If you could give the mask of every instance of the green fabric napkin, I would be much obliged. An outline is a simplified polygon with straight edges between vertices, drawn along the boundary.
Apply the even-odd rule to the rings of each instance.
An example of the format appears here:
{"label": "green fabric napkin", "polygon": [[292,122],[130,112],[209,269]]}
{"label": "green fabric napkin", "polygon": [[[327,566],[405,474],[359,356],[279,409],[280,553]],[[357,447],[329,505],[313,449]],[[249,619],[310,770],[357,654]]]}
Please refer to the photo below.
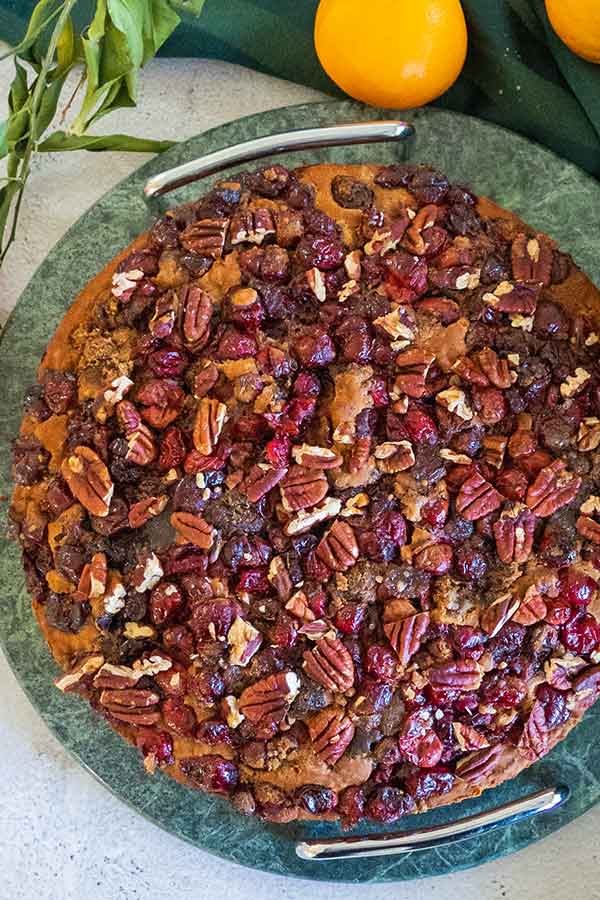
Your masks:
{"label": "green fabric napkin", "polygon": [[[469,52],[464,71],[454,86],[435,105],[472,114],[510,128],[546,145],[600,178],[600,66],[585,62],[572,53],[555,35],[546,17],[543,0],[462,0],[469,27]],[[323,90],[338,96],[342,94],[321,69],[313,47],[312,28],[318,0],[208,0],[200,19],[187,18],[161,50],[161,55],[214,57],[238,63]],[[0,0],[0,38],[16,41],[34,5],[33,0]],[[75,17],[88,15],[91,0],[82,0]]]}

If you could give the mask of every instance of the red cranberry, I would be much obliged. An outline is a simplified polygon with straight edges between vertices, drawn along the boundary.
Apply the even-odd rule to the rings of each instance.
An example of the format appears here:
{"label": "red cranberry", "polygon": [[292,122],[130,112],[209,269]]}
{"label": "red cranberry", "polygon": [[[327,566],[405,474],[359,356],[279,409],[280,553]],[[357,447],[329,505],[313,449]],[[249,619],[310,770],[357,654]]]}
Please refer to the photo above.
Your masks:
{"label": "red cranberry", "polygon": [[193,708],[185,704],[181,698],[173,697],[169,697],[162,702],[161,709],[164,721],[168,728],[183,736],[189,736],[193,731],[196,725],[196,716]]}
{"label": "red cranberry", "polygon": [[230,745],[232,742],[232,733],[230,728],[225,722],[218,720],[204,720],[198,725],[195,735],[195,739],[209,745],[222,744],[226,744]]}
{"label": "red cranberry", "polygon": [[216,598],[212,600],[197,603],[193,602],[189,624],[195,636],[198,641],[220,639],[225,639],[234,620],[241,612],[240,605],[233,600]]}
{"label": "red cranberry", "polygon": [[239,771],[235,763],[216,755],[209,755],[200,757],[193,757],[181,760],[180,767],[183,773],[197,786],[206,791],[220,793],[229,793],[237,786],[239,779]]}
{"label": "red cranberry", "polygon": [[270,641],[274,646],[282,648],[290,648],[294,646],[297,640],[298,633],[295,622],[291,617],[284,613],[280,613],[277,620],[268,632]]}
{"label": "red cranberry", "polygon": [[558,597],[559,598],[545,600],[547,612],[544,620],[549,624],[556,626],[564,625],[575,615],[575,611],[569,602],[565,599]]}
{"label": "red cranberry", "polygon": [[342,822],[344,829],[349,829],[358,823],[364,817],[366,800],[364,789],[359,786],[350,786],[343,791],[339,798],[337,810]]}
{"label": "red cranberry", "polygon": [[536,698],[542,705],[544,713],[544,723],[546,731],[551,731],[563,724],[570,718],[570,712],[567,704],[566,693],[559,691],[547,684],[542,684],[538,686],[536,693]]}
{"label": "red cranberry", "polygon": [[325,613],[327,602],[327,595],[325,591],[319,588],[313,592],[308,594],[308,600],[310,608],[317,618],[322,618]]}
{"label": "red cranberry", "polygon": [[367,651],[365,661],[365,672],[371,676],[378,680],[393,680],[397,674],[397,665],[398,661],[395,655],[387,646],[376,644],[370,646]]}
{"label": "red cranberry", "polygon": [[449,505],[448,501],[445,497],[444,499],[434,500],[428,502],[421,508],[421,517],[423,522],[435,529],[443,527],[448,517]]}
{"label": "red cranberry", "polygon": [[480,691],[482,700],[487,704],[506,709],[518,708],[526,697],[527,687],[526,683],[516,676],[504,676],[497,673],[493,673],[485,678]]}
{"label": "red cranberry", "polygon": [[525,627],[513,622],[508,622],[489,643],[495,665],[502,661],[507,661],[514,658],[520,654],[526,637],[527,632]]}
{"label": "red cranberry", "polygon": [[461,577],[474,581],[479,580],[484,577],[487,571],[487,561],[484,555],[478,551],[470,547],[462,547],[456,550],[455,560],[456,570]]}
{"label": "red cranberry", "polygon": [[298,396],[305,397],[317,397],[321,390],[321,385],[319,379],[313,374],[306,372],[301,372],[297,377],[293,386],[293,393]]}
{"label": "red cranberry", "polygon": [[75,377],[72,373],[68,372],[50,370],[45,373],[43,383],[43,393],[45,402],[52,412],[56,414],[65,414],[75,398],[77,384]]}
{"label": "red cranberry", "polygon": [[163,568],[166,575],[181,574],[192,572],[205,572],[207,563],[206,558],[199,549],[188,545],[171,547],[168,553],[163,560]]}
{"label": "red cranberry", "polygon": [[193,636],[190,630],[184,625],[174,625],[166,628],[162,635],[163,645],[172,657],[186,665],[190,663],[192,654],[196,651]]}
{"label": "red cranberry", "polygon": [[165,348],[166,349],[157,350],[150,354],[148,361],[150,367],[154,374],[161,378],[177,378],[183,373],[187,365],[187,361],[183,354],[179,351]]}
{"label": "red cranberry", "polygon": [[334,269],[341,265],[344,259],[345,253],[343,246],[335,239],[331,237],[307,237],[301,238],[296,251],[297,257],[301,264],[307,269],[314,267],[324,270]]}
{"label": "red cranberry", "polygon": [[423,443],[432,446],[436,444],[438,440],[438,434],[436,426],[432,418],[421,410],[415,407],[410,407],[404,418],[404,424],[411,440],[418,444]]}
{"label": "red cranberry", "polygon": [[597,585],[595,580],[589,576],[570,568],[559,572],[559,586],[560,598],[576,606],[580,606],[584,607],[588,605],[597,589]]}
{"label": "red cranberry", "polygon": [[418,770],[412,773],[405,778],[405,786],[408,793],[418,801],[422,801],[434,795],[446,794],[453,787],[455,779],[453,774],[447,769],[441,766],[437,766],[426,771]]}
{"label": "red cranberry", "polygon": [[161,582],[152,591],[150,599],[150,616],[154,624],[160,626],[172,618],[182,605],[183,601],[183,597],[181,592],[175,584],[168,582]]}
{"label": "red cranberry", "polygon": [[161,469],[166,470],[180,466],[185,458],[186,454],[186,449],[180,429],[175,426],[170,426],[164,433],[161,440],[159,458],[159,465]]}
{"label": "red cranberry", "polygon": [[265,317],[265,310],[259,299],[255,299],[254,302],[244,306],[237,306],[233,304],[227,304],[226,316],[227,320],[247,329],[251,332],[256,332],[260,327]]}
{"label": "red cranberry", "polygon": [[266,570],[262,568],[248,568],[242,572],[236,588],[237,592],[245,591],[251,593],[266,593],[270,591],[271,586],[267,576]]}
{"label": "red cranberry", "polygon": [[256,356],[257,350],[256,340],[252,335],[242,332],[235,328],[229,327],[225,331],[219,342],[217,349],[217,357],[222,360],[232,359],[234,360]]}
{"label": "red cranberry", "polygon": [[366,805],[366,812],[369,817],[375,821],[385,823],[390,823],[395,821],[404,815],[411,812],[414,808],[414,802],[409,796],[405,794],[398,788],[390,786],[383,786],[377,788],[369,798]]}
{"label": "red cranberry", "polygon": [[364,620],[365,612],[365,608],[361,604],[351,602],[345,604],[341,609],[337,611],[334,619],[334,623],[337,629],[346,635],[354,635],[358,633]]}
{"label": "red cranberry", "polygon": [[288,465],[292,446],[290,438],[284,435],[271,439],[265,446],[265,456],[269,463],[276,468],[283,468]]}
{"label": "red cranberry", "polygon": [[586,655],[592,652],[597,646],[600,641],[600,625],[592,615],[585,613],[580,613],[569,622],[561,628],[561,639],[566,649],[577,655]]}
{"label": "red cranberry", "polygon": [[466,659],[479,659],[483,653],[487,637],[484,632],[479,629],[468,626],[453,626],[450,631],[450,640],[453,647],[459,656]]}
{"label": "red cranberry", "polygon": [[433,729],[431,716],[427,710],[420,710],[408,716],[402,728],[398,741],[398,746],[405,759],[417,766],[425,768],[430,768],[437,765],[441,758],[443,746]]}
{"label": "red cranberry", "polygon": [[336,808],[338,801],[337,793],[331,789],[318,785],[306,785],[298,792],[297,797],[299,801],[306,811],[313,815],[320,815],[331,811]]}
{"label": "red cranberry", "polygon": [[372,379],[372,384],[370,392],[373,402],[376,407],[388,407],[390,400],[385,379],[378,376]]}
{"label": "red cranberry", "polygon": [[165,696],[179,697],[183,698],[187,692],[187,673],[184,667],[179,663],[173,662],[171,668],[165,671],[159,672],[153,676],[154,679]]}
{"label": "red cranberry", "polygon": [[418,258],[404,251],[397,251],[386,259],[386,265],[389,273],[389,277],[385,284],[386,289],[390,288],[392,292],[394,288],[402,288],[409,292],[405,299],[411,300],[425,293],[427,289],[427,283],[428,267],[426,261],[422,258]]}
{"label": "red cranberry", "polygon": [[189,682],[190,693],[198,700],[202,703],[213,703],[225,695],[225,685],[222,676],[218,670],[210,670],[206,669],[199,672],[190,677]]}
{"label": "red cranberry", "polygon": [[330,337],[326,332],[319,328],[313,328],[297,338],[294,342],[293,347],[294,352],[303,366],[308,367],[314,366],[319,367],[326,366],[333,362],[335,358],[335,349]]}
{"label": "red cranberry", "polygon": [[168,732],[162,731],[155,731],[149,728],[138,728],[135,737],[136,745],[141,751],[145,757],[153,757],[158,765],[172,765],[174,762],[172,737]]}
{"label": "red cranberry", "polygon": [[317,582],[327,582],[331,574],[330,569],[318,558],[313,549],[302,559],[302,565],[305,573],[308,578]]}
{"label": "red cranberry", "polygon": [[335,337],[341,352],[341,357],[344,361],[365,364],[370,361],[372,352],[372,339],[367,322],[359,316],[347,316],[335,331]]}

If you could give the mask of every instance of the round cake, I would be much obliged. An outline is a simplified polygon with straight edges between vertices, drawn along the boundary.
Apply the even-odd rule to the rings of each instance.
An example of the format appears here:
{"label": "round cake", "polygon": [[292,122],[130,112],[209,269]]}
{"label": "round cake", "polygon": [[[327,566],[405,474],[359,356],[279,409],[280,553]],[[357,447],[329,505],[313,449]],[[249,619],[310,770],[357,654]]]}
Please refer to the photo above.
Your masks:
{"label": "round cake", "polygon": [[56,687],[85,698],[122,736],[140,749],[147,771],[162,770],[192,787],[228,796],[239,811],[274,821],[339,817],[346,828],[366,818],[388,824],[409,813],[471,797],[515,775],[549,751],[576,724],[600,690],[600,294],[591,282],[549,237],[426,165],[319,165],[290,170],[276,164],[220,182],[201,199],[171,211],[108,265],[75,299],[48,346],[14,446],[14,492],[10,516],[40,626],[63,673]]}

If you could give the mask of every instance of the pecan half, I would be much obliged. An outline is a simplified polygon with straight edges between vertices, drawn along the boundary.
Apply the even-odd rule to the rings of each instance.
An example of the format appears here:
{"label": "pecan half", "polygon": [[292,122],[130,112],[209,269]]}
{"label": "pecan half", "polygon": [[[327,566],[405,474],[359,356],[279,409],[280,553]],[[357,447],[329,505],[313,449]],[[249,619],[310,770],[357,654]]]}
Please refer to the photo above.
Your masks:
{"label": "pecan half", "polygon": [[483,448],[483,458],[486,463],[494,468],[501,469],[503,465],[508,439],[501,435],[485,435],[482,442]]}
{"label": "pecan half", "polygon": [[314,506],[320,502],[326,496],[329,485],[324,472],[320,470],[308,469],[298,465],[293,465],[280,485],[280,489],[283,505],[287,511],[292,512]]}
{"label": "pecan half", "polygon": [[397,473],[410,468],[415,464],[415,457],[412,445],[409,441],[405,440],[395,442],[388,441],[378,445],[375,449],[374,454],[378,469],[386,473]]}
{"label": "pecan half", "polygon": [[457,722],[453,722],[453,729],[458,743],[462,751],[470,751],[479,750],[488,747],[489,743],[485,736],[479,732],[473,727],[463,723]]}
{"label": "pecan half", "polygon": [[436,395],[436,402],[465,421],[470,421],[473,417],[473,411],[469,405],[464,391],[457,387],[453,386],[442,391]]}
{"label": "pecan half", "polygon": [[191,543],[203,550],[207,550],[212,547],[214,540],[214,529],[201,516],[186,512],[176,512],[171,515],[170,520],[171,524],[177,533],[177,543]]}
{"label": "pecan half", "polygon": [[215,398],[204,397],[200,400],[197,410],[193,433],[194,446],[198,452],[206,456],[212,454],[216,447],[227,417],[227,406]]}
{"label": "pecan half", "polygon": [[545,713],[543,704],[537,699],[533,705],[530,713],[517,746],[519,751],[528,758],[534,760],[544,755],[547,751],[549,747],[549,739]]}
{"label": "pecan half", "polygon": [[519,232],[514,239],[511,248],[511,256],[513,275],[516,280],[536,282],[548,287],[551,283],[554,252],[552,247],[545,235],[537,234],[534,238]]}
{"label": "pecan half", "polygon": [[460,488],[456,501],[456,511],[466,519],[473,521],[481,518],[500,507],[504,499],[500,493],[487,481],[480,474],[476,472],[464,481]]}
{"label": "pecan half", "polygon": [[525,596],[521,602],[519,607],[513,617],[513,621],[522,625],[529,626],[544,619],[547,613],[547,607],[541,595],[534,591],[527,591]]}
{"label": "pecan half", "polygon": [[305,444],[292,447],[292,455],[297,464],[305,468],[313,468],[322,470],[326,470],[340,467],[343,462],[342,457],[333,450],[323,447]]}
{"label": "pecan half", "polygon": [[546,517],[551,515],[559,509],[568,504],[574,499],[581,485],[581,478],[568,471],[564,462],[560,460],[555,460],[549,465],[541,469],[534,482],[529,486],[526,496],[526,505],[539,517]]}
{"label": "pecan half", "polygon": [[323,537],[317,547],[316,554],[321,561],[332,570],[342,572],[352,567],[356,562],[359,556],[359,548],[352,528],[347,522],[337,519]]}
{"label": "pecan half", "polygon": [[578,517],[576,524],[576,531],[586,539],[596,544],[600,544],[600,523],[585,514]]}
{"label": "pecan half", "polygon": [[179,237],[181,245],[187,250],[197,254],[215,259],[222,256],[229,223],[229,219],[218,218],[210,219],[206,218],[192,223],[186,227]]}
{"label": "pecan half", "polygon": [[278,468],[260,463],[251,468],[246,477],[240,486],[240,490],[244,493],[251,502],[256,503],[263,497],[284,478],[288,470],[287,468]]}
{"label": "pecan half", "polygon": [[501,359],[493,349],[486,347],[477,353],[477,360],[481,369],[492,385],[500,389],[506,389],[510,387],[512,383],[508,362],[506,359]]}
{"label": "pecan half", "polygon": [[160,695],[156,692],[149,689],[138,689],[134,688],[116,689],[106,688],[100,695],[99,702],[110,714],[114,719],[130,724],[147,726],[155,724],[160,720],[161,716],[157,706],[160,700]]}
{"label": "pecan half", "polygon": [[463,780],[473,784],[480,783],[488,779],[488,778],[496,768],[504,748],[502,744],[497,744],[491,747],[476,751],[462,758],[457,762],[456,773]]}
{"label": "pecan half", "polygon": [[107,468],[98,455],[87,446],[77,446],[72,453],[63,460],[61,467],[61,473],[73,495],[86,509],[92,516],[107,517],[114,490],[114,486]]}
{"label": "pecan half", "polygon": [[493,524],[493,532],[498,556],[502,562],[509,563],[513,562],[521,564],[527,561],[532,553],[537,518],[524,504],[516,503],[502,512],[500,518]]}
{"label": "pecan half", "polygon": [[146,425],[142,423],[138,428],[128,434],[127,439],[128,448],[126,452],[125,457],[128,461],[141,466],[150,464],[156,458],[157,450],[153,435]]}
{"label": "pecan half", "polygon": [[332,767],[339,760],[354,737],[355,729],[354,724],[340,707],[328,707],[309,719],[307,723],[310,737],[314,751],[324,763]]}
{"label": "pecan half", "polygon": [[588,417],[583,419],[579,427],[577,438],[577,449],[581,452],[589,452],[596,449],[600,446],[600,419],[593,417]]}
{"label": "pecan half", "polygon": [[348,650],[338,638],[330,637],[326,635],[318,641],[313,649],[305,652],[303,656],[304,660],[303,667],[310,678],[327,689],[336,692],[342,693],[351,688],[354,682],[354,663]]}
{"label": "pecan half", "polygon": [[246,719],[252,723],[266,727],[280,724],[287,713],[291,704],[298,693],[300,685],[299,677],[291,671],[270,675],[246,688],[242,693],[239,699],[239,709]]}
{"label": "pecan half", "polygon": [[429,626],[430,618],[429,613],[420,612],[400,620],[384,624],[383,630],[395,651],[402,665],[406,666],[420,647],[424,636]]}
{"label": "pecan half", "polygon": [[482,629],[491,637],[494,637],[512,617],[520,605],[520,601],[518,597],[511,595],[507,595],[499,598],[482,612],[480,624]]}
{"label": "pecan half", "polygon": [[129,524],[131,528],[140,528],[152,518],[160,514],[166,507],[168,500],[168,495],[161,495],[159,496],[151,496],[143,499],[137,502],[130,507],[128,515]]}
{"label": "pecan half", "polygon": [[73,691],[85,685],[87,681],[91,681],[91,677],[97,673],[104,663],[104,657],[100,654],[91,652],[82,658],[67,672],[55,680],[54,684],[63,693]]}
{"label": "pecan half", "polygon": [[116,415],[120,426],[125,435],[129,435],[142,426],[141,416],[134,404],[127,400],[123,400],[116,405]]}
{"label": "pecan half", "polygon": [[85,564],[80,576],[74,598],[80,602],[84,600],[97,598],[103,595],[106,589],[108,570],[106,554],[102,553],[94,554],[90,563]]}
{"label": "pecan half", "polygon": [[435,356],[420,349],[409,349],[399,354],[396,358],[396,366],[399,370],[395,383],[395,389],[399,392],[405,394],[409,397],[418,399],[424,396],[426,389],[426,380],[429,369],[435,360]]}
{"label": "pecan half", "polygon": [[434,688],[451,689],[462,691],[471,691],[479,689],[483,675],[483,670],[477,661],[468,659],[449,662],[443,665],[429,670],[429,682]]}
{"label": "pecan half", "polygon": [[297,515],[287,522],[284,529],[285,533],[290,536],[304,533],[308,531],[318,524],[330,518],[333,518],[339,514],[342,506],[340,498],[328,497],[321,505],[314,507],[309,510],[300,510]]}
{"label": "pecan half", "polygon": [[213,304],[209,295],[196,285],[186,285],[181,289],[180,296],[181,300],[180,307],[180,313],[182,317],[182,329],[185,343],[195,353],[207,344],[210,336],[210,324],[213,311]]}
{"label": "pecan half", "polygon": [[261,245],[266,238],[275,234],[275,224],[270,210],[266,208],[258,208],[254,210],[241,210],[235,213],[231,220],[230,233],[230,240],[232,245],[246,242]]}

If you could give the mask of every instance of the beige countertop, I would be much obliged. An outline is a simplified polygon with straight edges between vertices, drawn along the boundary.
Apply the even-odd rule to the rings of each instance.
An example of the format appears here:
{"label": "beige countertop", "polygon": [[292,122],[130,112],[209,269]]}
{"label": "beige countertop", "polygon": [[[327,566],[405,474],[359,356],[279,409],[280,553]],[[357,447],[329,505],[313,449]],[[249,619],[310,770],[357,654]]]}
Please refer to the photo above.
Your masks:
{"label": "beige countertop", "polygon": [[[350,886],[281,879],[223,862],[168,835],[123,805],[69,757],[29,704],[0,652],[0,870],[0,900],[160,900],[270,898],[360,898],[377,900],[394,896],[422,900],[462,900],[465,896],[485,900],[574,900],[600,898],[600,809],[595,809],[549,838],[513,856],[463,873],[401,885]],[[320,99],[317,92],[221,62],[162,60],[149,65],[143,76],[139,109],[109,116],[104,129],[160,138],[184,138],[237,117],[285,105]],[[147,158],[143,155],[119,153],[62,154],[36,158],[21,218],[19,239],[0,274],[0,323],[4,320],[35,269],[61,235],[92,203]],[[0,108],[5,109],[11,66],[8,60],[0,63]]]}

